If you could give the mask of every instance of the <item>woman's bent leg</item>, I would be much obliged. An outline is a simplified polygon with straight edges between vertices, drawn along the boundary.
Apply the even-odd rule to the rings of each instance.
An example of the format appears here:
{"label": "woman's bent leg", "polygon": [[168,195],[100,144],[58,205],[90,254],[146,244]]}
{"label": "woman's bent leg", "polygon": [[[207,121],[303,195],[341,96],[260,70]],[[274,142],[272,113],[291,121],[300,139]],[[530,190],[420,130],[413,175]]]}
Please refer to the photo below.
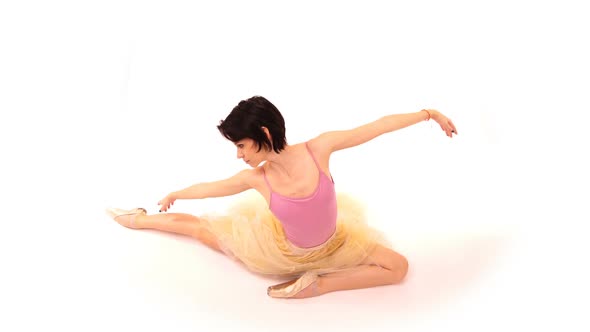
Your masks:
{"label": "woman's bent leg", "polygon": [[379,245],[374,252],[360,265],[354,268],[342,271],[330,273],[319,276],[315,283],[302,290],[293,297],[296,298],[304,298],[322,295],[331,292],[342,290],[349,290],[396,284],[402,281],[406,275],[408,270],[408,263],[406,258],[392,250]]}

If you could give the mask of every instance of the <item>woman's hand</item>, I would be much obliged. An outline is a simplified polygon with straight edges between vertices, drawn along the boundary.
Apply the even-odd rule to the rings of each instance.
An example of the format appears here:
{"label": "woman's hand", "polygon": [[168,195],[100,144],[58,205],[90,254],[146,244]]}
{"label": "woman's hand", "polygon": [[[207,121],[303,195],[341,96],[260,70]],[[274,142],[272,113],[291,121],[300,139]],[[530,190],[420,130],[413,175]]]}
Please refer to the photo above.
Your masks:
{"label": "woman's hand", "polygon": [[158,202],[158,205],[161,205],[159,212],[166,212],[174,203],[177,198],[175,197],[174,193],[171,193],[169,194]]}
{"label": "woman's hand", "polygon": [[431,114],[431,119],[432,119],[438,123],[443,131],[445,132],[448,137],[452,137],[453,134],[457,135],[457,131],[455,127],[455,126],[451,120],[438,111],[429,109],[430,110],[426,110]]}

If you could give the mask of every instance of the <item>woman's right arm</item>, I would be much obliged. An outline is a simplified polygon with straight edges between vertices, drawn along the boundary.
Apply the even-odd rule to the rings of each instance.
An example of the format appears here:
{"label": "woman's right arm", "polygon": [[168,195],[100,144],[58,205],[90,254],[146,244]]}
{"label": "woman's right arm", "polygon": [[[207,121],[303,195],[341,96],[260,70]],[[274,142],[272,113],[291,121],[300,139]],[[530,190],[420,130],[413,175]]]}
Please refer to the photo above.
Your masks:
{"label": "woman's right arm", "polygon": [[252,176],[252,170],[244,170],[231,177],[223,180],[213,182],[199,183],[178,191],[171,193],[157,203],[161,205],[160,212],[164,212],[167,211],[176,199],[200,199],[207,198],[228,196],[240,193],[251,188],[250,180]]}

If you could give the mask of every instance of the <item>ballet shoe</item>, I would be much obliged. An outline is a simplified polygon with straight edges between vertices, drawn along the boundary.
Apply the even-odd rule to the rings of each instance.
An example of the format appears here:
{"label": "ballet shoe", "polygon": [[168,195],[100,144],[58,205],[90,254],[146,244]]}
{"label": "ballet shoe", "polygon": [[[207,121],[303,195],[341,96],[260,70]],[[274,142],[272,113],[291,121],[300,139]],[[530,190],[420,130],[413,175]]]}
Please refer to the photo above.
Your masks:
{"label": "ballet shoe", "polygon": [[109,208],[105,210],[107,211],[106,212],[110,217],[116,221],[117,216],[118,217],[125,216],[131,216],[129,225],[132,229],[135,225],[134,224],[136,216],[140,214],[145,214],[148,212],[143,208],[136,208],[129,210],[122,209],[116,208]]}
{"label": "ballet shoe", "polygon": [[[308,271],[301,276],[297,279],[283,283],[268,287],[267,292],[270,297],[277,298],[289,298],[293,297],[298,293],[312,284],[318,280],[318,275],[314,272]],[[313,292],[317,294],[317,284],[315,284]]]}

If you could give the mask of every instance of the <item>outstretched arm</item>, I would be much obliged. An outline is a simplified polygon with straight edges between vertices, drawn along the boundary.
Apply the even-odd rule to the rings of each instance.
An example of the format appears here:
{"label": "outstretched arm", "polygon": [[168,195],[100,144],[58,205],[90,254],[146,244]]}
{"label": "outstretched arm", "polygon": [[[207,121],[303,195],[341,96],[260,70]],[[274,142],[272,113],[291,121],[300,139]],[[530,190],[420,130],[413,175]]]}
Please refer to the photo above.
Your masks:
{"label": "outstretched arm", "polygon": [[367,142],[383,134],[407,127],[423,121],[432,119],[439,124],[448,137],[452,137],[452,135],[458,133],[452,121],[436,110],[428,109],[413,113],[396,114],[385,116],[377,120],[350,130],[334,131],[324,133],[317,137],[318,141],[331,152],[356,146]]}
{"label": "outstretched arm", "polygon": [[197,199],[228,196],[240,193],[251,188],[250,181],[252,170],[244,170],[231,177],[223,180],[212,182],[199,183],[178,191],[171,193],[157,203],[161,206],[160,212],[167,211],[176,199]]}

